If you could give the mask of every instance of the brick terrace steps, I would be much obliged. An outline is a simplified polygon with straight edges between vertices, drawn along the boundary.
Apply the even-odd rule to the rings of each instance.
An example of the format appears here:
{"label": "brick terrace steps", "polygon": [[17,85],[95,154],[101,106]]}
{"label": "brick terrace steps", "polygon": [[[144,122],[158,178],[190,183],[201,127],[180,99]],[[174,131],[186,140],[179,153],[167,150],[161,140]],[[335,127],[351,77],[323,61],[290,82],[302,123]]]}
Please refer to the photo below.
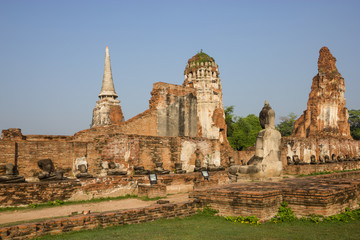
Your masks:
{"label": "brick terrace steps", "polygon": [[281,202],[286,201],[293,210],[296,215],[301,216],[312,214],[316,214],[328,216],[340,213],[347,207],[354,209],[358,207],[360,195],[360,171],[349,172],[333,174],[326,176],[317,176],[283,180],[279,182],[263,182],[241,183],[226,185],[209,189],[195,191],[190,194],[190,198],[196,199],[218,210],[221,215],[244,216],[254,215],[263,220],[267,220],[276,215]]}

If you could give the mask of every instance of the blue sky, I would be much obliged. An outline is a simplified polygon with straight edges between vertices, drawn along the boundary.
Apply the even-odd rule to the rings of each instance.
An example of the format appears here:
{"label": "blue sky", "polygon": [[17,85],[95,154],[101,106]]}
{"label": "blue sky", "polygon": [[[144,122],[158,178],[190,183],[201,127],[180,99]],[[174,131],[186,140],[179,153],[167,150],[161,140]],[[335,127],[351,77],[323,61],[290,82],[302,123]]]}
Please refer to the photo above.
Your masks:
{"label": "blue sky", "polygon": [[235,115],[244,116],[253,113],[257,115],[261,109],[265,99],[269,100],[278,117],[293,112],[299,116],[305,110],[312,81],[317,72],[318,51],[326,45],[337,59],[338,70],[345,79],[347,104],[348,109],[360,109],[360,17],[360,1],[341,0],[255,1],[206,0],[180,1],[66,1],[38,1],[0,0],[0,129],[21,128],[24,134],[54,134],[71,135],[78,131],[88,128],[101,86],[104,63],[105,46],[109,46],[115,86],[126,120],[147,109],[153,83],[161,81],[181,85],[184,79],[183,72],[188,59],[202,49],[216,60],[219,67],[223,88],[223,101],[225,106],[235,105]]}

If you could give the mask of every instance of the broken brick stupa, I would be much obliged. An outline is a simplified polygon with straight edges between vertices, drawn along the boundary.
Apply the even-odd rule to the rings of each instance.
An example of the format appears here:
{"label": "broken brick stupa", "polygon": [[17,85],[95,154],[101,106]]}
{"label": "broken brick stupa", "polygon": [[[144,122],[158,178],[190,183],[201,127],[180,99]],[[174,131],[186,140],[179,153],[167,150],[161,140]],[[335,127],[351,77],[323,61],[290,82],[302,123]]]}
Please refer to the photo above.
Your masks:
{"label": "broken brick stupa", "polygon": [[344,96],[345,90],[345,84],[344,79],[338,71],[336,65],[336,58],[332,55],[327,47],[322,47],[319,53],[320,53],[318,61],[318,74],[313,79],[313,80],[306,109],[299,119],[295,122],[294,127],[293,137],[302,137],[306,138],[313,137],[337,137],[351,139],[350,128],[348,121],[348,111],[346,107],[346,100]]}

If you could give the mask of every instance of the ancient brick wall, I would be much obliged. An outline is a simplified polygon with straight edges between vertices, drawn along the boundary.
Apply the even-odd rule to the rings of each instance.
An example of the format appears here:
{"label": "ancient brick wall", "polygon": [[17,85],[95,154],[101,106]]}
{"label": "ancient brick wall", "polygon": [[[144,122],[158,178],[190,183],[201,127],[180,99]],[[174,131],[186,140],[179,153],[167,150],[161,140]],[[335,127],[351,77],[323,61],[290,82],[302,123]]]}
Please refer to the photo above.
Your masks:
{"label": "ancient brick wall", "polygon": [[235,151],[234,149],[233,154],[233,159],[235,160],[235,164],[237,165],[241,165],[243,160],[246,164],[255,154],[255,151]]}
{"label": "ancient brick wall", "polygon": [[55,169],[64,171],[65,176],[72,177],[73,175],[73,170],[74,160],[79,157],[84,157],[87,153],[87,143],[81,142],[57,141],[53,140],[47,141],[43,140],[39,141],[26,141],[28,140],[12,141],[0,140],[0,165],[10,163],[16,165],[20,175],[21,175],[30,180],[34,180],[41,171],[37,164],[38,160],[48,158],[53,161]]}
{"label": "ancient brick wall", "polygon": [[119,130],[118,131],[125,134],[133,134],[142,135],[153,136],[157,136],[157,115],[155,110],[151,109],[149,109],[138,115],[126,121],[122,124],[119,126]]}
{"label": "ancient brick wall", "polygon": [[27,205],[31,203],[41,203],[49,201],[60,200],[65,200],[69,199],[73,195],[76,190],[80,188],[81,184],[79,182],[72,180],[65,181],[42,182],[32,183],[24,183],[4,184],[0,184],[0,206],[10,206]]}
{"label": "ancient brick wall", "polygon": [[156,109],[157,113],[157,132],[156,136],[184,136],[197,137],[197,104],[196,91],[194,88],[171,84],[160,82],[153,84],[152,96],[150,103],[150,109]]}
{"label": "ancient brick wall", "polygon": [[163,162],[163,166],[165,169],[173,171],[176,163],[183,163],[183,169],[190,171],[193,171],[195,164],[195,159],[198,157],[202,162],[205,167],[207,163],[219,166],[221,163],[221,158],[220,145],[216,140],[212,140],[196,138],[189,138],[185,137],[181,138],[141,136],[133,135],[117,135],[98,143],[98,148],[101,149],[101,159],[104,161],[114,161],[130,171],[133,169],[133,166],[144,166],[145,169],[152,170],[155,168],[155,162]]}
{"label": "ancient brick wall", "polygon": [[158,205],[137,209],[123,210],[110,212],[94,213],[87,215],[79,215],[66,218],[55,219],[32,223],[30,223],[0,228],[0,239],[23,239],[32,238],[48,234],[58,234],[64,232],[97,228],[100,227],[116,226],[120,225],[141,223],[166,218],[168,219],[178,217],[187,217],[196,214],[199,207],[199,205],[193,202],[186,202],[182,203]]}
{"label": "ancient brick wall", "polygon": [[[151,136],[171,136],[175,137],[180,136],[186,136],[197,137],[197,125],[196,90],[192,88],[160,82],[153,84],[152,97],[149,102],[149,109],[122,123],[118,127],[112,126],[108,126],[108,128],[115,129],[117,133],[142,135]],[[87,132],[92,132],[88,130],[84,130]]]}
{"label": "ancient brick wall", "polygon": [[301,162],[310,163],[311,159],[313,155],[318,163],[320,157],[324,159],[327,155],[330,159],[340,157],[344,159],[351,159],[360,157],[359,141],[341,138],[328,137],[326,138],[306,138],[284,137],[282,140],[282,161],[286,166],[286,157],[293,158],[294,154],[298,156]]}
{"label": "ancient brick wall", "polygon": [[0,140],[0,165],[3,165],[7,163],[13,163],[15,162],[16,148],[16,142],[14,141]]}
{"label": "ancient brick wall", "polygon": [[111,126],[109,127],[94,127],[90,129],[79,132],[67,141],[62,138],[59,139],[55,138],[50,139],[32,136],[31,140],[0,140],[0,166],[10,162],[18,167],[19,174],[30,180],[35,180],[37,176],[41,171],[37,164],[38,160],[48,158],[52,160],[56,170],[63,170],[66,177],[74,177],[75,171],[75,162],[77,158],[85,157],[88,164],[88,173],[96,175],[102,174],[102,170],[101,165],[103,161],[112,161],[119,164],[123,170],[128,171],[128,174],[132,174],[133,167],[138,165],[143,166],[148,170],[153,170],[155,167],[155,162],[163,162],[163,168],[173,171],[175,169],[173,164],[182,162],[184,170],[193,171],[195,164],[195,159],[198,158],[202,161],[203,165],[212,164],[218,166],[222,163],[221,146],[217,140],[183,137],[159,137],[119,134],[119,126]]}
{"label": "ancient brick wall", "polygon": [[348,161],[344,162],[330,163],[321,164],[317,164],[297,165],[284,165],[283,172],[283,174],[288,174],[299,175],[303,174],[306,175],[323,172],[342,171],[347,170],[351,170],[360,169],[360,161]]}
{"label": "ancient brick wall", "polygon": [[[137,175],[133,176],[110,176],[82,179],[80,181],[72,180],[41,182],[18,183],[12,184],[0,184],[0,206],[10,206],[27,205],[33,203],[40,203],[57,200],[86,200],[94,198],[124,196],[127,194],[138,195],[138,184],[150,184],[149,179],[147,175]],[[158,175],[158,184],[166,187],[166,194],[171,194],[175,193],[192,191],[194,189],[204,189],[216,185],[223,185],[229,183],[227,172],[223,171],[217,172],[210,172],[210,181],[204,180],[200,172],[185,174],[180,174]]]}
{"label": "ancient brick wall", "polygon": [[167,193],[166,192],[166,185],[160,184],[151,185],[149,184],[140,184],[138,187],[138,196],[143,197],[155,198],[158,197],[166,197]]}

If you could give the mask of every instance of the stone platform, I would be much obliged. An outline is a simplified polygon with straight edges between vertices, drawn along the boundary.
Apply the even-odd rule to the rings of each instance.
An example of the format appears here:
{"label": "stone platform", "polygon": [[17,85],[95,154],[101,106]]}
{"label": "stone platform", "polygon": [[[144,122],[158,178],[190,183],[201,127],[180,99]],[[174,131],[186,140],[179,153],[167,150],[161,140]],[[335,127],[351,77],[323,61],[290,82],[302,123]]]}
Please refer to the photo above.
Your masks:
{"label": "stone platform", "polygon": [[[94,198],[124,196],[127,194],[133,194],[137,195],[139,192],[138,185],[144,184],[149,185],[148,175],[133,176],[111,176],[91,178],[77,180],[73,179],[69,179],[60,181],[34,182],[7,184],[0,184],[0,206],[5,207],[27,205],[33,203],[40,203],[58,200],[86,200]],[[223,185],[229,182],[228,173],[225,171],[210,172],[210,181],[204,180],[200,172],[181,174],[158,175],[158,185],[162,186],[162,192],[161,196],[168,194],[172,194],[182,192],[188,192],[194,189],[204,189],[212,187],[215,185]],[[158,197],[160,192],[144,193],[149,197]],[[143,193],[140,191],[140,195]]]}
{"label": "stone platform", "polygon": [[337,214],[344,211],[346,207],[353,209],[358,208],[360,197],[360,171],[333,174],[325,176],[305,177],[291,179],[287,179],[277,182],[262,182],[240,183],[226,185],[204,190],[197,190],[190,194],[190,198],[196,199],[202,203],[218,210],[220,215],[229,216],[247,216],[254,215],[263,220],[268,220],[275,216],[281,203],[286,201],[298,217],[313,214],[327,216]]}

